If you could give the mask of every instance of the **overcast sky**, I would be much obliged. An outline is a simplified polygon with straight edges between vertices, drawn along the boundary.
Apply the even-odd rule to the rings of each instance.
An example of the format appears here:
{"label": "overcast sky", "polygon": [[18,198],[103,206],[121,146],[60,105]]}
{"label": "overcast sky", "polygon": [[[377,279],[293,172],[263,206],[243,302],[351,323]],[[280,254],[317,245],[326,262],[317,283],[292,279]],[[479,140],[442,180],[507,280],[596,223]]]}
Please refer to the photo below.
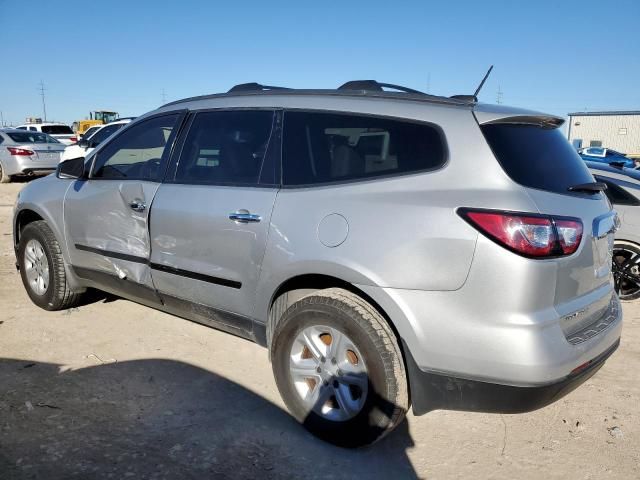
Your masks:
{"label": "overcast sky", "polygon": [[0,107],[5,123],[22,123],[27,116],[43,116],[39,82],[44,81],[48,119],[70,123],[97,109],[114,109],[124,116],[141,114],[169,101],[189,96],[225,91],[235,84],[253,81],[300,88],[333,88],[350,79],[377,79],[443,95],[472,93],[490,64],[496,66],[479,99],[495,104],[501,91],[501,102],[563,115],[575,110],[640,109],[640,0],[596,1],[383,1],[232,1],[92,1],[0,0],[0,42],[2,54],[0,82]]}

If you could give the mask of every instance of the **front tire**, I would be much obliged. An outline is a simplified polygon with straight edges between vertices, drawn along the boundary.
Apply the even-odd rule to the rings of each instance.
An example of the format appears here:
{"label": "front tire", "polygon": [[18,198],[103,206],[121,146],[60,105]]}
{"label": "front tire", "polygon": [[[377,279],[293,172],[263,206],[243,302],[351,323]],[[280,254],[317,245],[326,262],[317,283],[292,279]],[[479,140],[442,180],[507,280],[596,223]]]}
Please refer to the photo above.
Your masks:
{"label": "front tire", "polygon": [[402,422],[409,407],[408,387],[401,351],[393,331],[378,311],[360,297],[343,289],[333,288],[319,291],[304,297],[287,309],[274,328],[272,347],[272,366],[278,388],[291,414],[316,436],[333,444],[344,447],[357,447],[371,444],[386,435]]}
{"label": "front tire", "polygon": [[50,228],[45,221],[35,221],[27,225],[21,233],[17,254],[22,281],[30,298],[37,306],[50,311],[67,309],[76,306],[79,302],[81,294],[71,291],[67,282],[64,261],[58,241]]}
{"label": "front tire", "polygon": [[613,253],[613,264],[614,288],[621,301],[632,301],[640,298],[640,246],[631,242],[620,240],[616,240],[614,244]]}

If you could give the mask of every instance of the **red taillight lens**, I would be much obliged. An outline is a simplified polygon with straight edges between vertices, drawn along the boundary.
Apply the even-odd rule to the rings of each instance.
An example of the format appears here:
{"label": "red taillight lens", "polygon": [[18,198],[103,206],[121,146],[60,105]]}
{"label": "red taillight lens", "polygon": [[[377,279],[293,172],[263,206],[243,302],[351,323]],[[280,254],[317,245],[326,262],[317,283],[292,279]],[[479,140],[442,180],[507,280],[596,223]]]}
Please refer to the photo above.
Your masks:
{"label": "red taillight lens", "polygon": [[515,252],[528,257],[541,258],[574,254],[579,245],[582,237],[582,223],[576,219],[569,219],[491,211],[477,211],[464,209],[460,211],[462,216],[480,231],[491,239]]}
{"label": "red taillight lens", "polygon": [[73,143],[76,143],[77,141],[77,137],[75,136],[73,136],[69,138],[69,141]]}
{"label": "red taillight lens", "polygon": [[568,255],[574,253],[577,249],[581,241],[583,232],[582,222],[575,220],[556,219],[554,221],[556,228],[559,242],[563,252],[563,254]]}
{"label": "red taillight lens", "polygon": [[24,156],[30,156],[34,154],[32,150],[20,148],[12,147],[7,147],[7,148],[11,155]]}

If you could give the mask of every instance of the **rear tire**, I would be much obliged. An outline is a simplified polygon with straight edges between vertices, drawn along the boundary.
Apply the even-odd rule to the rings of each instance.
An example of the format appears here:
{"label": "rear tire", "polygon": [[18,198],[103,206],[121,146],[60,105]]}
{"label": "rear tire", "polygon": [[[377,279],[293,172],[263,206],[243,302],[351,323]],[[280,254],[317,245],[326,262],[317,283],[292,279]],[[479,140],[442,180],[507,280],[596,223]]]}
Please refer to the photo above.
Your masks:
{"label": "rear tire", "polygon": [[59,244],[52,231],[45,221],[34,221],[26,226],[21,234],[17,254],[22,281],[30,298],[37,306],[50,311],[67,309],[78,305],[82,294],[71,291],[67,282],[64,261]]}
{"label": "rear tire", "polygon": [[409,407],[408,385],[401,351],[393,331],[378,311],[357,295],[339,288],[332,288],[315,292],[299,300],[289,307],[274,328],[272,346],[272,366],[278,388],[291,414],[312,433],[325,441],[344,447],[359,447],[373,443],[387,434],[402,422]]}
{"label": "rear tire", "polygon": [[4,184],[12,182],[11,181],[11,176],[7,174],[1,163],[0,164],[0,183]]}

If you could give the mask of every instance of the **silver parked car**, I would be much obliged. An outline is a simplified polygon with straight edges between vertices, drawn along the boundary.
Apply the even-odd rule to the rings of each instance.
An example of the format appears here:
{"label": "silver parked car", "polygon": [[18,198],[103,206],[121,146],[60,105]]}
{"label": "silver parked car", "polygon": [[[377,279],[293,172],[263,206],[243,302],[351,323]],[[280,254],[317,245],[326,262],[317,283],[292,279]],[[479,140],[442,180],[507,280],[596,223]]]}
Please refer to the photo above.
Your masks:
{"label": "silver parked car", "polygon": [[373,442],[397,426],[411,406],[416,416],[437,409],[522,413],[553,402],[594,374],[618,345],[622,326],[620,305],[612,286],[611,257],[616,218],[600,186],[558,128],[564,120],[548,114],[478,103],[474,96],[444,98],[371,81],[356,81],[332,90],[291,90],[245,83],[224,94],[190,98],[169,104],[136,119],[85,157],[62,162],[56,175],[30,183],[20,194],[15,209],[14,237],[18,264],[28,296],[43,309],[56,310],[75,306],[85,288],[97,288],[244,337],[267,346],[279,390],[293,416],[315,434],[338,445],[357,446]]}
{"label": "silver parked car", "polygon": [[54,172],[66,146],[54,138],[44,133],[14,129],[0,129],[0,183],[9,183],[13,175],[31,175]]}
{"label": "silver parked car", "polygon": [[586,162],[595,179],[607,185],[606,193],[610,201],[619,214],[621,225],[617,232],[613,252],[613,264],[614,286],[621,300],[634,300],[640,297],[640,171],[624,167],[607,165],[597,162]]}

